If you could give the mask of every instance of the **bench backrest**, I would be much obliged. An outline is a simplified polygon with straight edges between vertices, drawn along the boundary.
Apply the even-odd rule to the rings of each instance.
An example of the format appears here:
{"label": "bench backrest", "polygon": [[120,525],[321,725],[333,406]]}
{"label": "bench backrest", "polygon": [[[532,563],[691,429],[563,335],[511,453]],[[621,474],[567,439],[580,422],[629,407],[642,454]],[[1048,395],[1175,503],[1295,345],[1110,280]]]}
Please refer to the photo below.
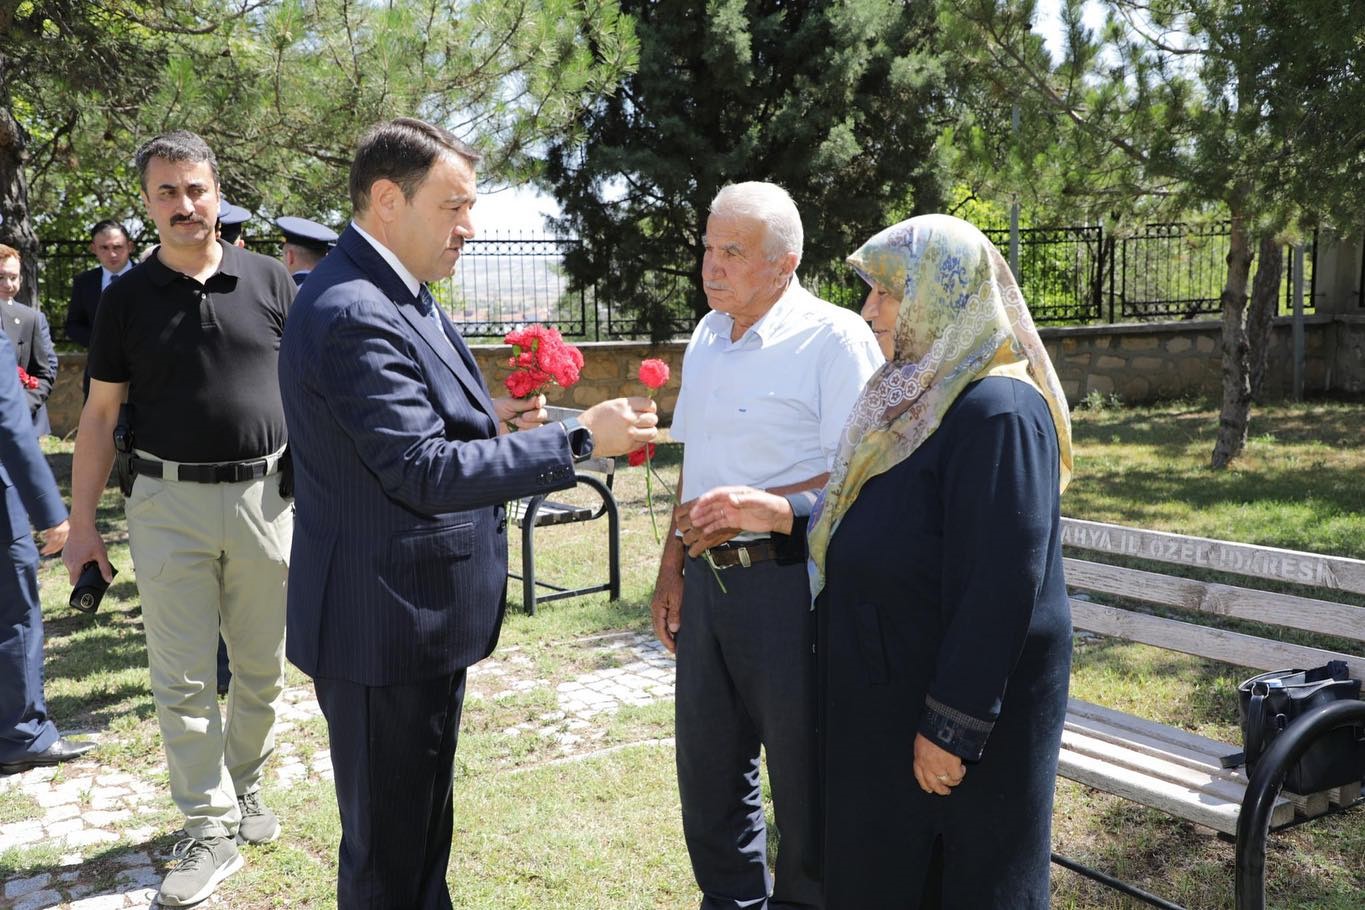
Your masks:
{"label": "bench backrest", "polygon": [[[609,486],[614,475],[615,462],[613,458],[603,456],[588,459],[575,465],[575,472],[589,471],[606,474]],[[560,421],[573,416],[577,416],[583,414],[583,409],[547,405],[546,409],[550,421]]]}
{"label": "bench backrest", "polygon": [[[1341,601],[1341,594],[1365,595],[1365,561],[1063,518],[1062,537],[1068,553],[1104,555],[1169,563],[1200,570],[1200,574],[1289,582],[1307,588],[1312,596],[1275,592],[1216,581],[1182,577],[1068,556],[1064,561],[1068,588],[1107,598],[1114,597],[1201,614],[1223,616],[1328,635],[1365,646],[1365,608]],[[1351,647],[1352,653],[1339,652],[1192,623],[1075,598],[1071,601],[1075,627],[1245,667],[1267,670],[1316,667],[1335,659],[1347,661],[1352,678],[1365,679],[1365,647]]]}

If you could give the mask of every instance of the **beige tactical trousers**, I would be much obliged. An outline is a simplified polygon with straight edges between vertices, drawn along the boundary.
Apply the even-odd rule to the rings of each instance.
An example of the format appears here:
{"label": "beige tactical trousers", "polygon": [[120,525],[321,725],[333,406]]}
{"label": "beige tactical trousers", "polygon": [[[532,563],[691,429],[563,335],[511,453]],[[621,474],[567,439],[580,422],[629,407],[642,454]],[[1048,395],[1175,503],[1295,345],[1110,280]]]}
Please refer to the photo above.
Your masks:
{"label": "beige tactical trousers", "polygon": [[[258,787],[264,763],[272,751],[277,704],[283,687],[286,584],[293,518],[292,503],[279,495],[277,473],[240,483],[205,484],[138,476],[125,505],[138,590],[141,597],[151,683],[168,763],[171,794],[186,820],[186,833],[197,838],[235,835],[240,818],[236,798]],[[220,623],[233,673],[224,719],[216,697],[216,654]]]}

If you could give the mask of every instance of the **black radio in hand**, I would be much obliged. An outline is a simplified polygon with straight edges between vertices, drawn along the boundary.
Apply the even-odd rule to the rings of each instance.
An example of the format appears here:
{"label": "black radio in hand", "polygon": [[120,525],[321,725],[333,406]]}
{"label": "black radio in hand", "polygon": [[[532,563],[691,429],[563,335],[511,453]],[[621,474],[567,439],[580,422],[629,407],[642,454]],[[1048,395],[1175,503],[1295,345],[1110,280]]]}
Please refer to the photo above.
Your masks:
{"label": "black radio in hand", "polygon": [[[95,613],[110,583],[104,580],[98,562],[92,560],[85,563],[75,585],[69,601],[71,607],[82,612]],[[111,572],[114,577],[118,574],[118,570],[111,565]]]}

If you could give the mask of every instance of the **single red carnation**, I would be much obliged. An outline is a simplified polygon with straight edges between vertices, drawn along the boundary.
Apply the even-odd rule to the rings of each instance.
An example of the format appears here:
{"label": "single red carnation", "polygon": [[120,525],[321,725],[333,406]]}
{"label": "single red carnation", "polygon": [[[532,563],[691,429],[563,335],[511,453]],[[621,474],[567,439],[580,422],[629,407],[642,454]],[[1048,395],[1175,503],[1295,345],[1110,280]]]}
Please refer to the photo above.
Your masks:
{"label": "single red carnation", "polygon": [[655,444],[651,443],[628,454],[628,465],[631,467],[638,467],[646,464],[646,462],[654,457],[655,451]]}
{"label": "single red carnation", "polygon": [[37,389],[39,386],[39,380],[28,373],[21,365],[18,369],[18,376],[22,387],[26,389]]}
{"label": "single red carnation", "polygon": [[639,378],[651,392],[656,391],[668,382],[670,375],[669,365],[661,359],[650,358],[642,361],[639,368]]}

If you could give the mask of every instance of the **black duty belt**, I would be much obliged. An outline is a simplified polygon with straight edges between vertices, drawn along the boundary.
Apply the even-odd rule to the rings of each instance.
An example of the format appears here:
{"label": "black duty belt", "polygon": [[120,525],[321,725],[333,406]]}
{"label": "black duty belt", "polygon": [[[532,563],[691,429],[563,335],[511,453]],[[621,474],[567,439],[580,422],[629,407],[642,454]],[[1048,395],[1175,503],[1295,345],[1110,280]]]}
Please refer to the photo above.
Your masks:
{"label": "black duty belt", "polygon": [[268,476],[278,468],[279,455],[237,462],[209,464],[188,464],[157,461],[134,456],[131,461],[135,475],[207,484],[244,482]]}
{"label": "black duty belt", "polygon": [[722,569],[739,566],[748,567],[759,562],[776,559],[778,552],[776,544],[770,539],[747,541],[732,541],[709,548],[704,554],[704,558],[715,568]]}

